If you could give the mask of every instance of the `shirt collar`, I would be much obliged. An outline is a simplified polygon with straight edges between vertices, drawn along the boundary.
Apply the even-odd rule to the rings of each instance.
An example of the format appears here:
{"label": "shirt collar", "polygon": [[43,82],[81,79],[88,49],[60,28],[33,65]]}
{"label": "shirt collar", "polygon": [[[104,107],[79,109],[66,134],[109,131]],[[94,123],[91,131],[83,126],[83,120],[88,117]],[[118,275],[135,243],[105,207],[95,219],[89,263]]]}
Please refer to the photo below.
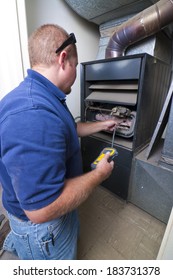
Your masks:
{"label": "shirt collar", "polygon": [[27,71],[29,79],[30,78],[36,80],[42,84],[50,90],[48,91],[50,91],[63,103],[67,102],[66,101],[66,95],[57,87],[49,80],[45,77],[36,71],[31,69],[28,69]]}

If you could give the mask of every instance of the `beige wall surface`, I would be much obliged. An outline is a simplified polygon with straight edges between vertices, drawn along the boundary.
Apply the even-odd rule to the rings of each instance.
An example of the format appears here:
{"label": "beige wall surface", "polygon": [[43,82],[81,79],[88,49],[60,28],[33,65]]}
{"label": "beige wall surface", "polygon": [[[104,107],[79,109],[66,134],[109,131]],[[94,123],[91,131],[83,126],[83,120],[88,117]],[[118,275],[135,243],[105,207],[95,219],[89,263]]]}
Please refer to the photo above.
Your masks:
{"label": "beige wall surface", "polygon": [[24,77],[26,72],[25,71],[29,64],[28,54],[27,49],[27,34],[26,21],[25,4],[24,0],[7,0],[5,1],[0,1],[0,32],[1,36],[0,53],[0,100],[4,96],[15,87],[17,86]]}

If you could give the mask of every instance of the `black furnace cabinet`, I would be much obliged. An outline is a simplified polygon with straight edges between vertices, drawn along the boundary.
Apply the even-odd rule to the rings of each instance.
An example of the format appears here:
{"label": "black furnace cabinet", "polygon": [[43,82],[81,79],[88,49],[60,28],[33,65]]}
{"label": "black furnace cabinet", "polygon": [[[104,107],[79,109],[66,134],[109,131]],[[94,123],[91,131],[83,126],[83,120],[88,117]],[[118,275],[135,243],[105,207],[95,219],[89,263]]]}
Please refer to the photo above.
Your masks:
{"label": "black furnace cabinet", "polygon": [[91,164],[103,148],[113,145],[118,150],[118,155],[115,159],[115,167],[110,177],[102,183],[103,186],[122,198],[127,200],[129,183],[131,172],[132,158],[148,144],[151,138],[158,120],[169,88],[171,73],[171,66],[160,60],[148,54],[141,54],[122,57],[81,63],[81,120],[84,122],[96,121],[98,117],[106,116],[107,118],[112,117],[112,113],[117,107],[127,111],[131,113],[127,118],[130,122],[131,127],[126,127],[123,129],[131,132],[121,133],[121,128],[115,135],[114,141],[112,141],[112,133],[102,131],[91,136],[82,138],[81,145],[84,171],[89,171]]}

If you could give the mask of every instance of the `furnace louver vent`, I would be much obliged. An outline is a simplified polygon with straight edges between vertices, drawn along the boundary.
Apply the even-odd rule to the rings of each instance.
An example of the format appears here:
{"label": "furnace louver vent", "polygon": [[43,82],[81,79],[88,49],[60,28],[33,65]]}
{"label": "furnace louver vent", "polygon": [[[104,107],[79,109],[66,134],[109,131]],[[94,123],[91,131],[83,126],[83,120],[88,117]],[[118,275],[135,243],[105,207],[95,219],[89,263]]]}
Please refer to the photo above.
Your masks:
{"label": "furnace louver vent", "polygon": [[96,82],[98,83],[91,84],[89,87],[90,90],[92,90],[91,94],[84,100],[89,101],[90,101],[106,103],[112,103],[128,105],[136,105],[137,102],[138,84],[137,82],[133,82],[123,83],[122,82],[118,83],[110,83]]}

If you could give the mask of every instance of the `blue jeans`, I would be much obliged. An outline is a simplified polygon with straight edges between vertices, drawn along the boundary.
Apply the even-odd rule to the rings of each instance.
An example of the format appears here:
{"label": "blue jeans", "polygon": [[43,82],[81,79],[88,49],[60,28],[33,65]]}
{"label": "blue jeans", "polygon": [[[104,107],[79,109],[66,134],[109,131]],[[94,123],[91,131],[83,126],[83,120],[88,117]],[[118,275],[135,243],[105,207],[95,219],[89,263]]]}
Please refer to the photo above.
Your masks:
{"label": "blue jeans", "polygon": [[76,259],[77,255],[77,242],[79,231],[79,221],[77,211],[74,211],[61,217],[51,221],[45,223],[39,224],[32,223],[31,221],[24,221],[20,220],[12,215],[8,213],[10,223],[11,231],[7,236],[4,242],[3,249],[16,254],[20,259],[27,260],[69,260]]}

